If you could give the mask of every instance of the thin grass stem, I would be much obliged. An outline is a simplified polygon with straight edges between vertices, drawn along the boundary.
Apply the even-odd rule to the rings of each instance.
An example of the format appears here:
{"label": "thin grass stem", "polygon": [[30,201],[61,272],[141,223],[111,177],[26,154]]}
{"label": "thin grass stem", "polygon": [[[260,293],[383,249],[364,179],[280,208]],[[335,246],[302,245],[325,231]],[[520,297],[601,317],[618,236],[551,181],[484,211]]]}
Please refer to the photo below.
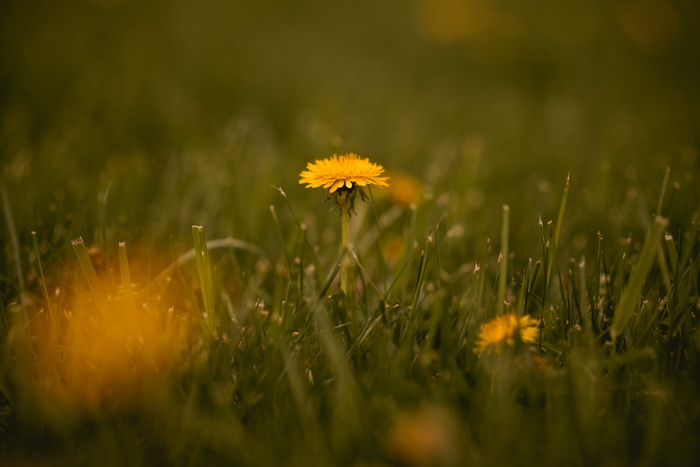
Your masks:
{"label": "thin grass stem", "polygon": [[211,265],[209,254],[202,226],[193,225],[192,230],[197,271],[200,283],[204,309],[204,317],[211,333],[215,335],[214,314],[214,290]]}
{"label": "thin grass stem", "polygon": [[341,290],[349,300],[351,296],[351,279],[352,265],[351,260],[348,254],[350,248],[349,241],[349,214],[350,208],[349,203],[346,201],[340,205],[341,217],[341,250],[345,253],[342,261],[341,284]]}
{"label": "thin grass stem", "polygon": [[292,271],[291,273],[292,265],[292,261],[287,249],[278,216],[274,205],[270,205],[269,208],[273,221],[278,238],[287,266],[290,275],[291,277]]}
{"label": "thin grass stem", "polygon": [[28,300],[25,289],[25,282],[24,273],[20,257],[20,247],[14,219],[7,190],[4,184],[0,182],[0,195],[2,199],[2,206],[12,249],[12,254],[15,265],[15,269],[17,277],[20,297],[20,304],[25,320],[27,317],[27,310],[26,308]]}
{"label": "thin grass stem", "polygon": [[614,340],[621,335],[628,323],[633,313],[635,306],[643,291],[643,287],[658,251],[657,245],[665,228],[668,226],[668,220],[658,215],[654,220],[651,230],[647,236],[640,252],[639,256],[626,287],[623,292],[620,302],[616,310],[611,328],[610,329],[611,336]]}
{"label": "thin grass stem", "polygon": [[125,242],[119,242],[119,258],[120,272],[122,284],[122,290],[125,302],[130,309],[135,309],[134,295],[133,290],[128,261]]}
{"label": "thin grass stem", "polygon": [[502,209],[502,214],[501,247],[502,249],[500,257],[499,273],[497,295],[496,314],[500,315],[504,313],[505,301],[505,296],[508,277],[509,234],[509,227],[510,209],[508,205],[504,205]]}
{"label": "thin grass stem", "polygon": [[37,239],[37,235],[35,231],[32,231],[31,233],[33,241],[34,250],[36,255],[38,268],[40,277],[40,282],[42,293],[46,302],[47,307],[50,315],[53,319],[54,315],[52,309],[52,305],[49,296],[42,264]]}
{"label": "thin grass stem", "polygon": [[96,304],[100,312],[104,314],[108,313],[109,307],[107,297],[95,270],[86,247],[82,238],[80,237],[72,241],[72,244],[83,273],[87,280],[89,286],[95,299]]}

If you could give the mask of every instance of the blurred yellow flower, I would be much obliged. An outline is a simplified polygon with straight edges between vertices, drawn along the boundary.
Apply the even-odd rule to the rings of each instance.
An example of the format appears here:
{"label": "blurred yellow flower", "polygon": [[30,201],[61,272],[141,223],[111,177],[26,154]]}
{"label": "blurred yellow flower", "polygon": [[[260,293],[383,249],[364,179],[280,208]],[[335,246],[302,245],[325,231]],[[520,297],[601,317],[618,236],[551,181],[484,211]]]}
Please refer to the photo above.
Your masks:
{"label": "blurred yellow flower", "polygon": [[619,20],[623,31],[639,48],[646,52],[658,52],[662,51],[679,38],[683,27],[683,18],[671,1],[665,0],[638,0],[631,2],[626,2],[620,10]]}
{"label": "blurred yellow flower", "polygon": [[420,467],[468,464],[468,462],[459,462],[461,455],[467,454],[470,447],[470,439],[462,431],[459,423],[452,413],[446,409],[438,406],[425,406],[405,412],[397,417],[388,433],[388,452],[391,458],[400,465],[410,467]]}
{"label": "blurred yellow flower", "polygon": [[388,191],[389,198],[396,204],[407,206],[418,202],[421,194],[421,189],[420,182],[415,178],[406,174],[399,174],[395,176],[392,173],[392,183]]}
{"label": "blurred yellow flower", "polygon": [[516,342],[516,335],[520,341],[527,343],[536,343],[539,336],[538,321],[528,315],[517,317],[513,312],[499,316],[481,326],[474,350],[475,354],[480,354],[492,348],[498,351],[503,344],[510,346],[514,346]]}
{"label": "blurred yellow flower", "polygon": [[383,246],[382,250],[385,258],[389,263],[394,264],[404,255],[406,247],[406,239],[401,235],[391,235],[383,242]]}
{"label": "blurred yellow flower", "polygon": [[[100,307],[82,284],[61,292],[56,301],[57,308],[39,312],[26,327],[21,339],[23,364],[32,371],[26,375],[17,371],[17,377],[25,399],[49,421],[60,423],[70,411],[96,412],[139,403],[143,395],[167,381],[183,363],[185,352],[191,341],[192,322],[187,312],[167,306],[164,302],[176,299],[157,292],[147,296],[146,300],[129,300],[123,287],[115,286],[103,276],[98,277],[108,296],[107,307]],[[131,269],[138,277],[147,266]]]}
{"label": "blurred yellow flower", "polygon": [[499,14],[494,8],[493,2],[486,0],[419,0],[415,3],[414,12],[417,28],[425,37],[434,41],[447,43],[473,36],[481,32],[497,20]]}
{"label": "blurred yellow flower", "polygon": [[385,171],[382,166],[371,162],[366,158],[361,158],[353,153],[339,156],[334,156],[307,164],[307,170],[300,173],[300,184],[307,184],[307,188],[314,188],[318,187],[329,188],[331,194],[342,188],[350,190],[356,185],[361,187],[371,185],[382,187],[390,186],[385,181],[389,178],[380,176]]}

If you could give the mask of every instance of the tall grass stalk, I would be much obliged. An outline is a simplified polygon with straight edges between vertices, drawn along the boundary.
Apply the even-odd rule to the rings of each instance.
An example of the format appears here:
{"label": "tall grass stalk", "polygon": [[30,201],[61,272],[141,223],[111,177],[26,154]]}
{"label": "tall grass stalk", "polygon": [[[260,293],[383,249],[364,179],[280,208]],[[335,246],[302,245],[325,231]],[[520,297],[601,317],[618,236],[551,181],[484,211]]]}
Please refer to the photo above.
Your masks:
{"label": "tall grass stalk", "polygon": [[[410,337],[406,337],[411,334],[411,331],[415,330],[418,313],[417,311],[419,299],[425,278],[427,255],[428,247],[421,251],[420,260],[418,267],[418,275],[410,307],[408,311],[407,320],[402,336],[402,341],[410,342]],[[427,241],[431,242],[431,237],[429,236]]]}
{"label": "tall grass stalk", "polygon": [[14,266],[17,279],[17,283],[20,299],[20,306],[25,319],[28,318],[26,306],[28,299],[25,288],[25,278],[20,255],[20,246],[8,192],[4,183],[0,183],[0,194],[7,231],[12,249],[12,255],[14,262]]}
{"label": "tall grass stalk", "polygon": [[133,290],[126,249],[126,242],[119,242],[119,262],[123,297],[128,307],[135,309],[134,295]]}
{"label": "tall grass stalk", "polygon": [[[662,276],[663,283],[668,293],[672,292],[671,275],[668,269],[665,252],[662,242],[657,242],[656,246],[657,248],[657,260]],[[670,167],[666,167],[664,176],[656,208],[655,216],[663,216],[662,211],[670,173]]]}
{"label": "tall grass stalk", "polygon": [[290,275],[291,277],[292,261],[287,249],[284,237],[277,213],[274,205],[270,205],[269,208],[273,221],[278,238],[285,260]]}
{"label": "tall grass stalk", "polygon": [[193,225],[192,230],[197,273],[201,290],[204,310],[203,311],[203,316],[209,335],[216,336],[215,311],[215,306],[214,287],[212,275],[212,268],[208,250],[202,226]]}
{"label": "tall grass stalk", "polygon": [[[341,250],[343,253],[341,279],[341,289],[349,303],[352,299],[351,295],[353,292],[351,288],[352,280],[352,261],[349,253],[351,248],[349,238],[349,228],[350,206],[349,201],[346,199],[348,195],[344,192],[338,196],[341,215]],[[345,195],[345,199],[343,199],[343,195]]]}
{"label": "tall grass stalk", "polygon": [[643,288],[652,266],[658,250],[658,244],[664,231],[668,225],[668,220],[660,216],[656,216],[652,225],[652,227],[645,240],[633,270],[627,283],[615,312],[614,320],[610,329],[611,336],[614,340],[621,335],[628,323],[642,295]]}
{"label": "tall grass stalk", "polygon": [[92,262],[88,251],[81,236],[80,237],[72,241],[72,245],[83,273],[87,281],[94,298],[97,306],[101,313],[105,314],[108,313],[109,305],[106,294],[98,277]]}
{"label": "tall grass stalk", "polygon": [[38,244],[37,239],[37,235],[35,231],[32,231],[31,234],[39,273],[40,283],[42,294],[45,300],[48,311],[51,317],[55,316],[52,309],[52,304],[49,296],[45,277]]}
{"label": "tall grass stalk", "polygon": [[499,272],[496,309],[496,314],[500,315],[504,313],[506,288],[508,279],[509,236],[510,216],[510,206],[504,205],[502,209],[501,249],[501,253],[499,257]]}

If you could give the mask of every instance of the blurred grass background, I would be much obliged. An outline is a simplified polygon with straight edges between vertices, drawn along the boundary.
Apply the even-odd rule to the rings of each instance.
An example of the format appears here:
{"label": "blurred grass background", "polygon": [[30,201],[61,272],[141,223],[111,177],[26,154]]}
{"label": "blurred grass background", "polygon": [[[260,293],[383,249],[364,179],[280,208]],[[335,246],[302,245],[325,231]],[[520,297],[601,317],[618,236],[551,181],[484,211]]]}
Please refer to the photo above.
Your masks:
{"label": "blurred grass background", "polygon": [[[700,203],[698,144],[700,111],[700,4],[689,0],[538,0],[238,1],[214,0],[68,0],[61,2],[28,0],[0,2],[0,169],[17,232],[29,289],[38,289],[31,231],[37,232],[43,264],[49,273],[71,270],[71,240],[81,236],[115,263],[117,242],[126,241],[132,254],[148,264],[141,273],[152,279],[169,260],[192,247],[191,225],[203,225],[208,239],[232,236],[259,245],[273,261],[280,261],[297,234],[294,218],[276,187],[282,187],[326,268],[337,253],[337,219],[319,191],[300,188],[297,176],[309,161],[351,151],[383,164],[392,180],[420,186],[421,195],[402,200],[374,190],[380,215],[405,201],[417,205],[413,221],[408,208],[388,231],[403,241],[410,222],[419,241],[442,219],[447,234],[440,268],[456,273],[477,263],[494,268],[498,247],[490,251],[486,239],[499,239],[502,204],[510,205],[511,268],[522,272],[528,258],[542,254],[538,216],[545,222],[556,218],[567,173],[571,175],[568,209],[560,243],[561,259],[595,255],[600,230],[609,258],[638,251],[655,209],[666,167],[672,175],[663,211],[678,242]],[[161,429],[161,412],[183,401],[164,398],[138,421],[119,419],[116,428],[104,419],[91,444],[66,459],[95,459],[102,451],[119,450],[110,434],[128,426],[125,444],[146,441],[143,450],[163,462],[174,462],[192,443],[204,445],[190,459],[238,457],[243,462],[271,463],[293,451],[292,463],[302,464],[307,452],[295,451],[294,442],[331,456],[308,438],[331,422],[290,421],[296,413],[290,402],[268,405],[278,397],[273,380],[315,352],[307,342],[301,354],[280,358],[286,344],[254,335],[273,350],[236,354],[237,362],[262,362],[271,367],[265,376],[238,363],[240,391],[265,402],[245,401],[230,414],[205,397],[195,422],[184,417]],[[574,355],[549,389],[555,407],[573,411],[547,422],[550,445],[562,445],[544,460],[556,465],[564,452],[627,452],[616,436],[638,411],[659,424],[630,434],[630,446],[641,439],[662,443],[675,432],[664,433],[668,404],[647,401],[629,380],[586,378],[605,364],[587,354]],[[406,375],[380,366],[390,361],[377,337],[378,365],[364,374],[366,387],[379,389],[361,420],[372,422],[371,435],[388,428],[383,418],[402,402],[440,396],[471,408],[470,421],[484,421],[479,398],[463,402],[464,386],[441,385],[422,373]],[[278,308],[282,278],[270,278],[257,258],[218,257],[222,288],[242,287],[243,303],[264,288],[267,302]],[[523,454],[538,435],[523,412],[509,429],[509,405],[491,404],[498,415],[476,434],[486,460],[508,462],[495,439],[523,435]],[[19,287],[6,216],[0,229],[3,309],[17,300]],[[628,397],[641,403],[604,425],[591,415],[603,405],[614,412],[617,393],[633,387]],[[221,376],[201,375],[196,367],[181,386],[218,394]],[[436,292],[430,309],[440,309],[440,293],[461,299],[472,288],[460,277]],[[66,441],[31,428],[24,445],[49,443],[44,454]],[[423,423],[451,426],[452,418],[431,409],[417,415]],[[323,416],[328,395],[312,383],[306,394]],[[594,394],[581,409],[566,397],[571,387]],[[279,240],[268,206],[276,206],[286,246]],[[245,430],[266,435],[246,452]],[[469,346],[463,364],[478,375]],[[692,412],[689,432],[696,437],[699,417]],[[287,440],[296,422],[309,429]],[[626,261],[619,261],[616,277],[627,277]],[[66,431],[77,438],[91,430],[89,426]],[[698,385],[688,385],[683,401],[691,400]],[[580,422],[581,440],[567,430]],[[659,384],[659,400],[673,397]],[[268,452],[265,442],[275,439],[281,444]],[[382,268],[363,258],[373,273]],[[161,440],[143,433],[161,433]]]}
{"label": "blurred grass background", "polygon": [[[581,210],[573,228],[599,229],[626,236],[618,213],[606,212],[610,201],[621,205],[631,187],[653,205],[665,168],[670,165],[691,210],[697,201],[700,48],[699,7],[691,1],[646,0],[574,2],[455,0],[292,2],[82,0],[57,3],[36,1],[3,2],[0,12],[0,84],[2,169],[20,226],[50,233],[54,245],[81,235],[92,241],[101,221],[108,223],[110,244],[149,232],[148,236],[188,235],[191,223],[205,224],[212,234],[259,238],[268,229],[258,214],[279,197],[269,185],[282,186],[298,205],[314,205],[315,197],[297,186],[297,174],[309,160],[351,150],[377,160],[391,171],[412,174],[435,196],[447,195],[456,215],[468,217],[467,239],[493,235],[491,217],[504,202],[513,205],[513,226],[530,225],[536,212],[549,219],[558,203],[549,192],[559,192],[567,173],[572,172],[572,200]],[[518,240],[536,239],[536,228],[514,236]]]}

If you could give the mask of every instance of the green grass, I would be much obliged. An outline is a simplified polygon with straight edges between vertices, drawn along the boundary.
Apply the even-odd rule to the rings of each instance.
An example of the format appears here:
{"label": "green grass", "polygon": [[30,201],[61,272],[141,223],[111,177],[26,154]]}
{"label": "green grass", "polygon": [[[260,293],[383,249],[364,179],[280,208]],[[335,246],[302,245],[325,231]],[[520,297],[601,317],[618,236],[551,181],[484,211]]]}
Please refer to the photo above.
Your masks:
{"label": "green grass", "polygon": [[[697,7],[686,2],[590,2],[577,6],[552,2],[483,2],[497,13],[483,29],[450,42],[431,41],[414,10],[425,2],[311,2],[307,12],[290,3],[202,2],[69,2],[60,8],[39,0],[0,5],[0,394],[0,465],[513,465],[696,465],[700,457],[700,338],[696,332],[700,292],[698,149],[700,112]],[[385,166],[392,188],[372,191],[349,221],[350,254],[341,249],[341,216],[321,190],[300,187],[298,174],[312,160],[353,151]],[[481,325],[505,311],[540,319],[540,341],[478,356],[472,351]],[[345,258],[353,269],[350,298],[339,291]],[[393,192],[404,176],[418,189],[406,201]],[[634,29],[650,10],[658,29]]]}

